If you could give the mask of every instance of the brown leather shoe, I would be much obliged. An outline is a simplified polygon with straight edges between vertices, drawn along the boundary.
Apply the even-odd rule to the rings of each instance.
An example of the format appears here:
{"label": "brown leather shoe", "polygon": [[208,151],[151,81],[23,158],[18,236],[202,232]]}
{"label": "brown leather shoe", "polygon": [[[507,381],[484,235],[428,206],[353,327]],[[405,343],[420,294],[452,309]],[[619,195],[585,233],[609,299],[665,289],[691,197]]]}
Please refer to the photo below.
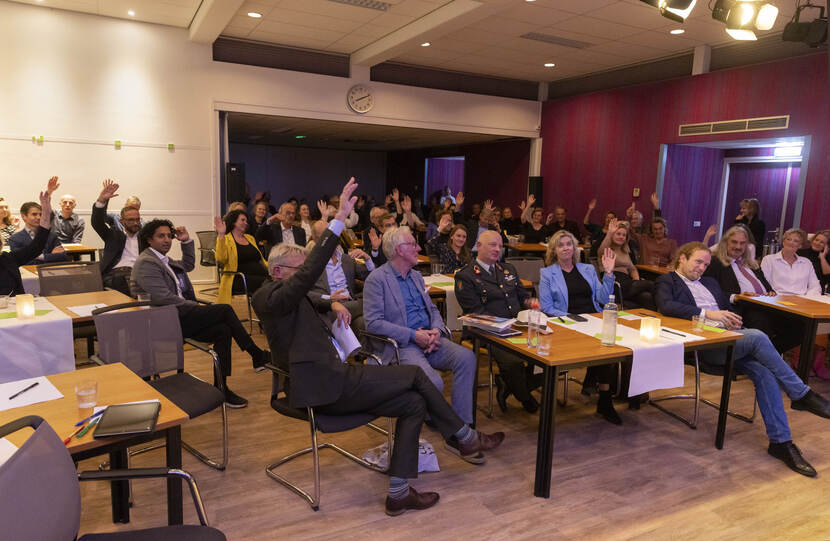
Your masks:
{"label": "brown leather shoe", "polygon": [[410,509],[415,510],[419,510],[426,509],[434,505],[438,502],[440,495],[436,492],[431,492],[419,493],[410,485],[409,492],[406,497],[399,499],[393,499],[387,496],[385,504],[385,511],[388,516],[396,516],[401,514]]}
{"label": "brown leather shoe", "polygon": [[503,432],[498,432],[491,434],[486,434],[481,432],[477,432],[478,437],[471,443],[467,445],[465,445],[459,442],[459,451],[462,457],[479,454],[477,453],[494,449],[500,445],[504,439],[505,435]]}

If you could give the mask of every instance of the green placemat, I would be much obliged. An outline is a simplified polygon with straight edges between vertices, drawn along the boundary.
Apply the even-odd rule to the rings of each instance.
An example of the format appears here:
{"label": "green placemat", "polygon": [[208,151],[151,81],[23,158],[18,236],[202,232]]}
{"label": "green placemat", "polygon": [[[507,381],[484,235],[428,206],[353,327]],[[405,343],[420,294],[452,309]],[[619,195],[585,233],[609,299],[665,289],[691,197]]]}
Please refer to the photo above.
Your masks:
{"label": "green placemat", "polygon": [[631,315],[631,313],[624,311],[619,311],[618,314],[620,316],[626,316]]}
{"label": "green placemat", "polygon": [[[597,333],[593,336],[596,338],[601,340],[602,339],[602,335],[601,333]],[[622,340],[622,336],[616,336],[616,341],[620,341]]]}
{"label": "green placemat", "polygon": [[527,340],[523,337],[514,337],[506,339],[510,342],[510,343],[520,345],[526,345]]}
{"label": "green placemat", "polygon": [[711,326],[707,325],[704,325],[703,328],[705,330],[711,331],[713,332],[722,333],[726,331],[726,329]]}
{"label": "green placemat", "polygon": [[573,325],[577,322],[575,322],[571,320],[562,318],[556,317],[555,317],[548,318],[548,321],[552,321],[558,323],[566,325]]}
{"label": "green placemat", "polygon": [[448,281],[446,282],[434,282],[430,284],[430,286],[441,287],[449,287],[454,286],[454,282],[452,281]]}
{"label": "green placemat", "polygon": [[[2,312],[0,315],[0,319],[10,319],[17,318],[17,312]],[[35,316],[41,316],[49,313],[53,310],[35,310]]]}

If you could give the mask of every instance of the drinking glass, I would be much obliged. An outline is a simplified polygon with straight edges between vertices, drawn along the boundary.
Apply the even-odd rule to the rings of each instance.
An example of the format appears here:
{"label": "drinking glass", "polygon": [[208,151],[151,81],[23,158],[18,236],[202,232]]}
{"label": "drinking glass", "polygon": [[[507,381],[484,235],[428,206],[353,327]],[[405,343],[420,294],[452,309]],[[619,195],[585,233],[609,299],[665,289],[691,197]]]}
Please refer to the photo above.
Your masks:
{"label": "drinking glass", "polygon": [[75,389],[78,406],[80,410],[90,409],[97,405],[97,381],[89,380],[85,380],[76,384]]}

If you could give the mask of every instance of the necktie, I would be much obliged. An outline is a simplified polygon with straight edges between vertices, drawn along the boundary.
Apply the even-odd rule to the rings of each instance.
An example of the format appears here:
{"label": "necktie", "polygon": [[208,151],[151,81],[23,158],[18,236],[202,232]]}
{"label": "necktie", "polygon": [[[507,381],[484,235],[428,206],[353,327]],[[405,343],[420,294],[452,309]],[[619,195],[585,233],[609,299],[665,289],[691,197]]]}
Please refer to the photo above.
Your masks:
{"label": "necktie", "polygon": [[754,289],[756,294],[762,295],[766,292],[763,286],[751,272],[742,264],[741,259],[737,259],[736,264],[738,268],[743,275],[750,283]]}

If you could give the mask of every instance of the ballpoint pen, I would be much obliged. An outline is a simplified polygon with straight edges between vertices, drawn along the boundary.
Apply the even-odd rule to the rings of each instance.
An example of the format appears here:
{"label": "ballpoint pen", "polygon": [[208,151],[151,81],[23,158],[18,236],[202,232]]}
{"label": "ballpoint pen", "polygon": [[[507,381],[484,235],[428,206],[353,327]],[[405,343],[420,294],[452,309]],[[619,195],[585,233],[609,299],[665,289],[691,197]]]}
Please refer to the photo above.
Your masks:
{"label": "ballpoint pen", "polygon": [[86,435],[87,432],[94,426],[99,422],[101,417],[98,417],[93,420],[85,427],[78,433],[77,433],[75,437],[79,439]]}
{"label": "ballpoint pen", "polygon": [[83,427],[79,427],[71,434],[66,438],[63,441],[64,445],[68,445],[72,438],[74,436],[81,432],[83,429]]}
{"label": "ballpoint pen", "polygon": [[106,408],[104,408],[90,416],[76,423],[75,426],[80,426],[96,417],[97,417],[103,414]]}
{"label": "ballpoint pen", "polygon": [[14,394],[10,396],[9,395],[9,400],[13,399],[40,384],[36,381],[30,385]]}

